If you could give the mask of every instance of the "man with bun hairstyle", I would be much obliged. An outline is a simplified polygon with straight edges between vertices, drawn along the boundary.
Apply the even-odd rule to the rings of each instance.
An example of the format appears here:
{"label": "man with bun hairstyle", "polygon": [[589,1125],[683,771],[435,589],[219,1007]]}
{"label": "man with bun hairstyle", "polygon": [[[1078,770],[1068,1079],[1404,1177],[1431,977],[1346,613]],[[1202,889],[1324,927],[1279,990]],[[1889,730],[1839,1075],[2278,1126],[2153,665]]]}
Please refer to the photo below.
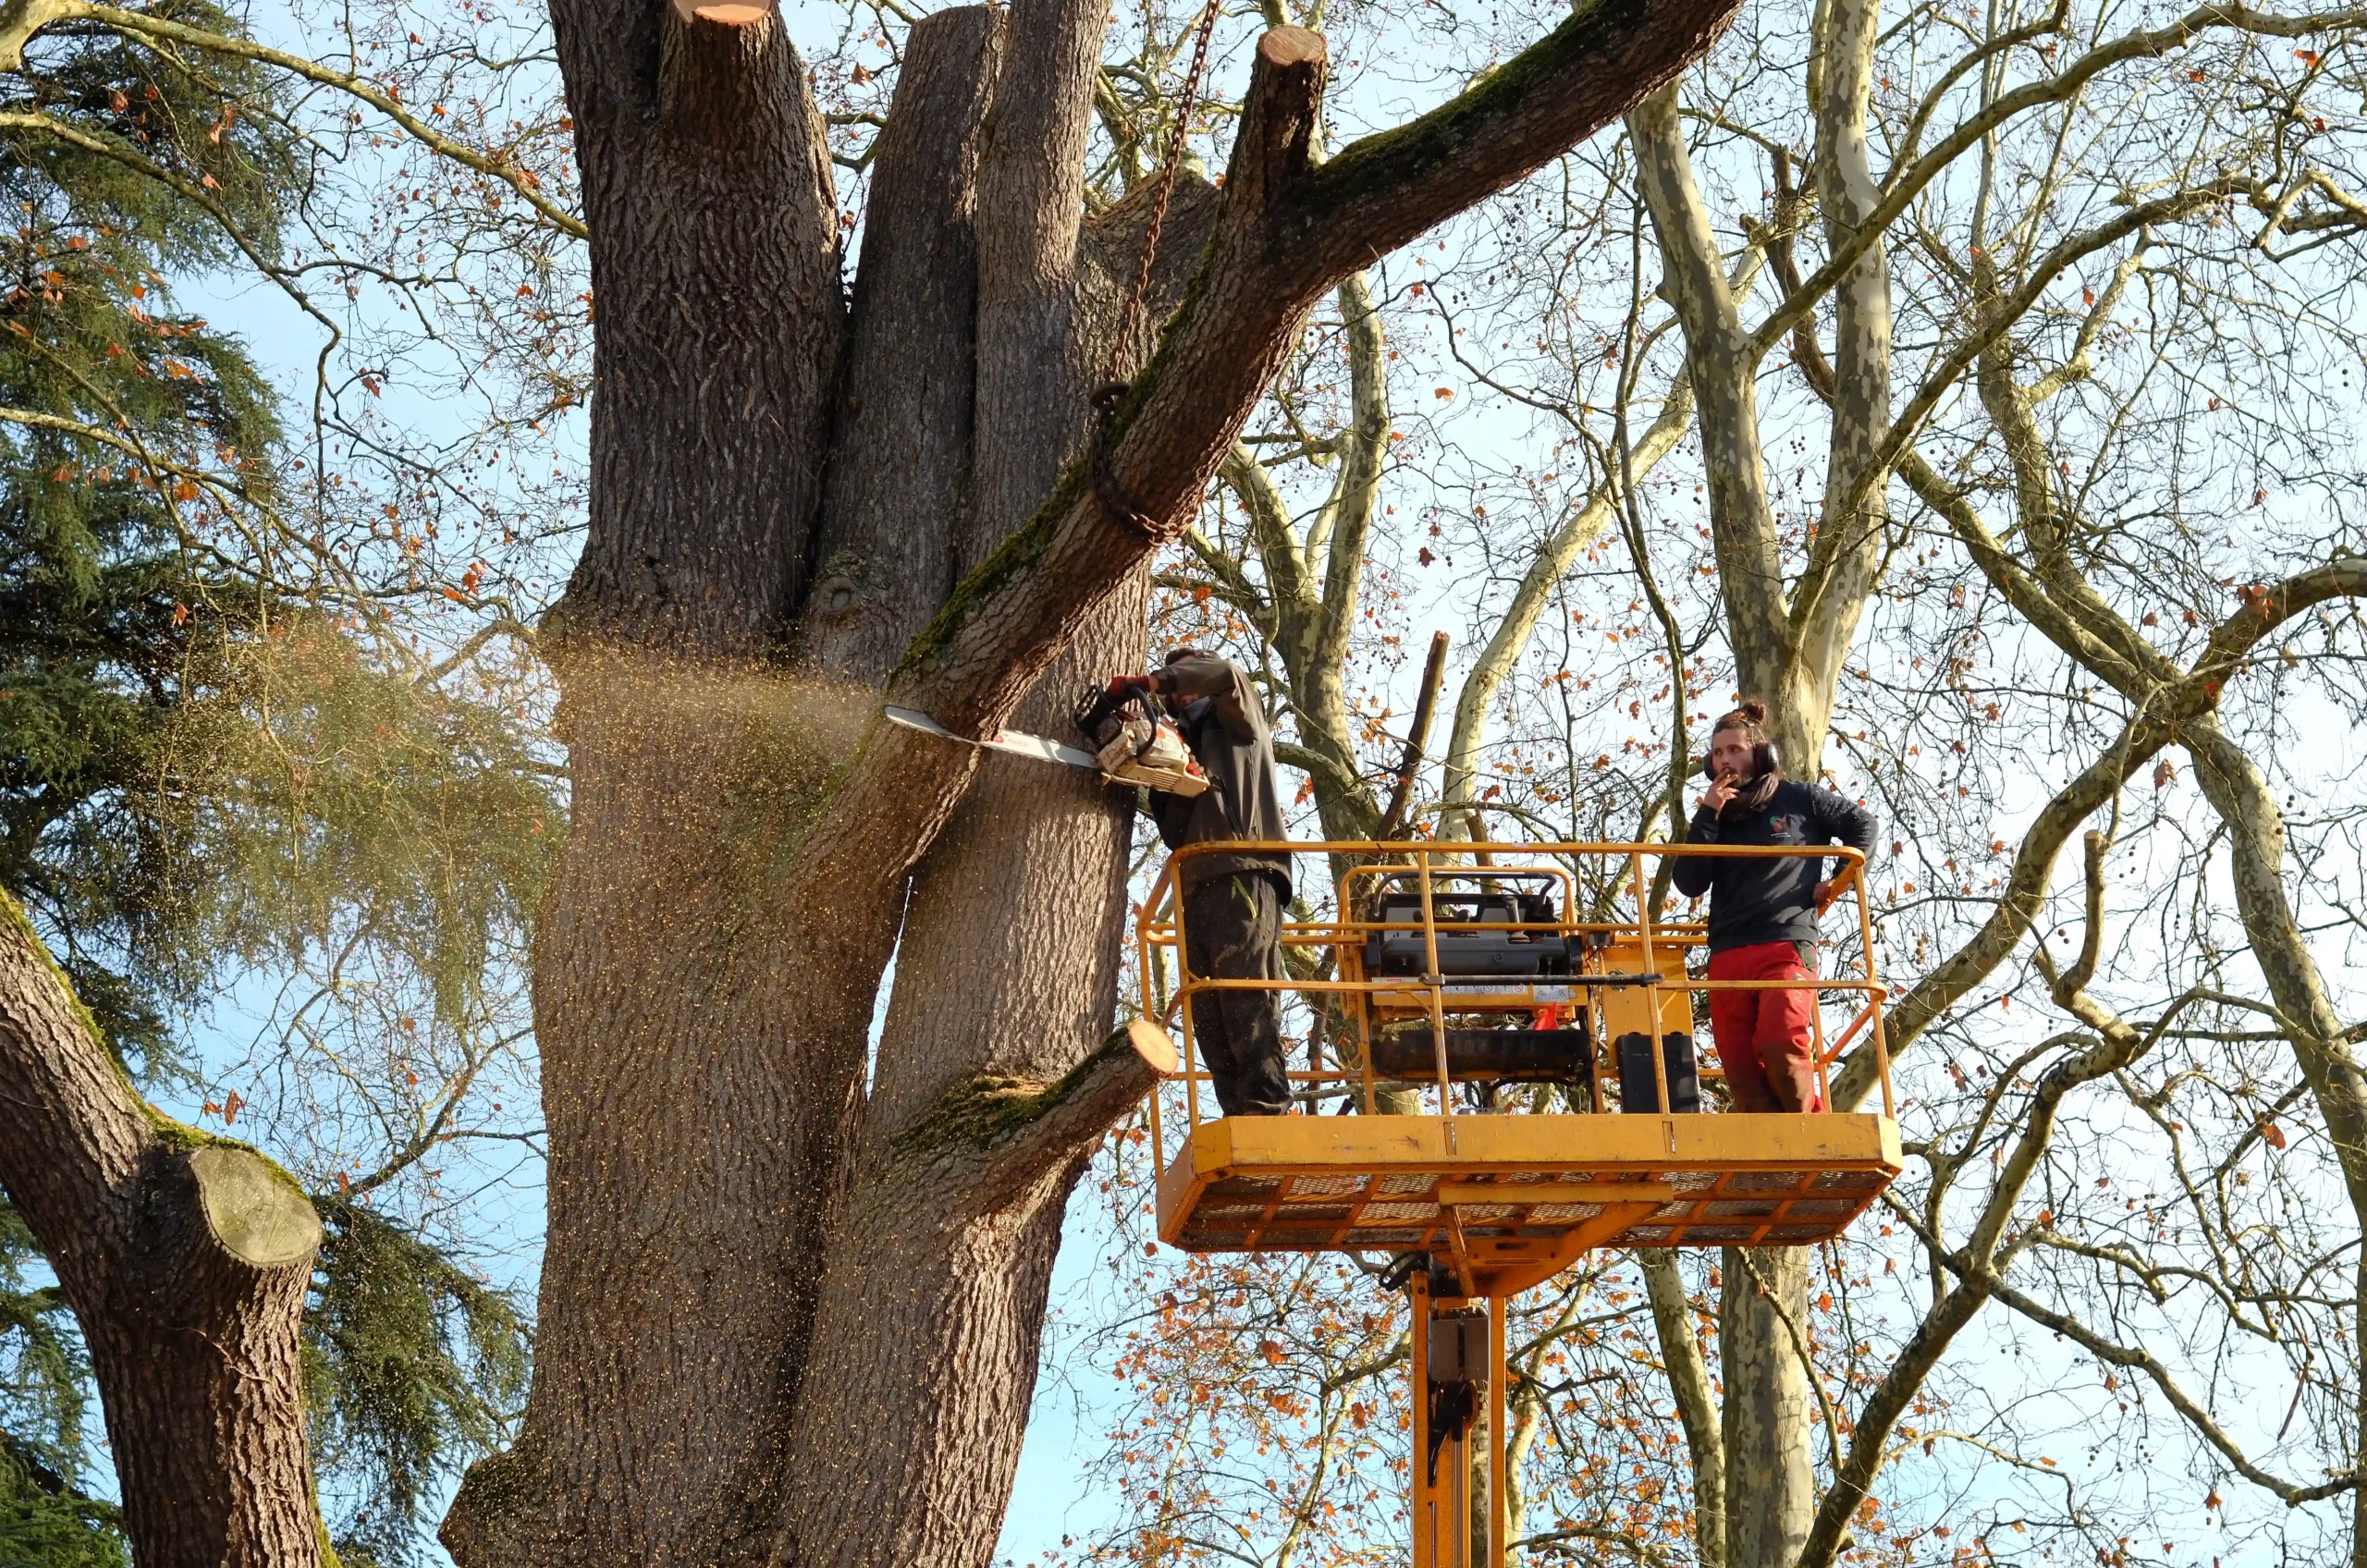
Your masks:
{"label": "man with bun hairstyle", "polygon": [[[1115,677],[1108,688],[1112,697],[1141,690],[1162,697],[1185,743],[1211,783],[1196,797],[1151,790],[1148,810],[1169,848],[1220,840],[1282,840],[1287,837],[1276,776],[1270,728],[1247,672],[1238,664],[1199,648],[1178,647],[1156,674]],[[1293,890],[1288,852],[1245,851],[1192,856],[1182,862],[1179,885],[1188,968],[1198,978],[1282,980],[1280,912]],[[1281,1115],[1291,1109],[1280,1022],[1280,994],[1269,989],[1201,992],[1193,998],[1193,1038],[1225,1115]]]}
{"label": "man with bun hairstyle", "polygon": [[[1689,897],[1711,896],[1708,934],[1710,980],[1815,980],[1818,917],[1840,889],[1821,857],[1678,857],[1673,875],[1674,887]],[[1768,710],[1763,702],[1748,699],[1716,721],[1704,770],[1711,778],[1684,839],[1691,844],[1820,845],[1837,843],[1868,854],[1875,841],[1876,823],[1870,811],[1819,786],[1784,778],[1766,728]],[[1816,1079],[1811,1030],[1817,1000],[1812,985],[1799,988],[1710,992],[1711,1032],[1735,1109],[1751,1112],[1825,1111]]]}

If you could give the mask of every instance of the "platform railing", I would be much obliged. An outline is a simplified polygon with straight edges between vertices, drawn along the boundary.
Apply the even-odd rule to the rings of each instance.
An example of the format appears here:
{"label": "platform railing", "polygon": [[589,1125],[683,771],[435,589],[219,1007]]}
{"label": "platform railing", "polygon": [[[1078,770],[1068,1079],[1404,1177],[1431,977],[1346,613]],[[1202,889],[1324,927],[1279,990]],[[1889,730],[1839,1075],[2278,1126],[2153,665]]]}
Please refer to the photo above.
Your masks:
{"label": "platform railing", "polygon": [[[1851,1018],[1828,1040],[1820,999],[1809,1008],[1812,1056],[1821,1101],[1831,1107],[1831,1068],[1863,1031],[1870,1042],[1885,1117],[1895,1113],[1883,1010],[1888,992],[1874,968],[1872,918],[1861,854],[1843,847],[1541,841],[1213,841],[1174,851],[1134,913],[1144,1015],[1180,1036],[1186,1130],[1203,1121],[1200,1092],[1211,1077],[1198,1060],[1191,1000],[1205,993],[1262,990],[1299,996],[1319,1010],[1321,998],[1334,998],[1355,1038],[1357,1063],[1286,1070],[1294,1085],[1341,1085],[1372,1113],[1386,1084],[1404,1084],[1437,1094],[1441,1117],[1456,1117],[1445,1023],[1448,1013],[1512,1013],[1535,1004],[1539,991],[1579,1002],[1588,1023],[1592,1109],[1606,1112],[1609,990],[1643,990],[1658,1113],[1671,1113],[1662,1017],[1663,997],[1673,991],[1692,994],[1780,990],[1851,993],[1861,998]],[[1713,858],[1809,858],[1841,863],[1834,903],[1854,893],[1860,942],[1856,974],[1796,980],[1714,980],[1687,974],[1679,954],[1706,939],[1701,925],[1652,919],[1648,861]],[[1335,949],[1332,978],[1224,979],[1194,974],[1189,966],[1180,871],[1192,858],[1247,852],[1342,856],[1355,861],[1337,890],[1341,912],[1331,919],[1283,923],[1284,947]],[[1557,935],[1589,952],[1633,951],[1639,970],[1509,976],[1446,975],[1439,965],[1441,927],[1454,935],[1491,930]],[[1482,883],[1547,876],[1558,883],[1555,921],[1441,921],[1437,905],[1441,882]],[[1435,1052],[1432,1074],[1426,1080],[1381,1079],[1374,1067],[1374,1022],[1384,1007],[1426,1014]],[[1577,919],[1578,880],[1563,862],[1622,860],[1634,919]],[[1418,929],[1423,934],[1423,974],[1365,974],[1362,956],[1369,936]],[[1419,891],[1419,921],[1374,920],[1358,914],[1364,886],[1404,879]],[[1167,1167],[1160,1094],[1150,1096],[1154,1160]],[[1704,1041],[1696,1049],[1696,1072],[1704,1079],[1723,1076]],[[1172,955],[1178,983],[1160,998],[1159,958]],[[1663,969],[1662,959],[1678,959],[1675,974]]]}

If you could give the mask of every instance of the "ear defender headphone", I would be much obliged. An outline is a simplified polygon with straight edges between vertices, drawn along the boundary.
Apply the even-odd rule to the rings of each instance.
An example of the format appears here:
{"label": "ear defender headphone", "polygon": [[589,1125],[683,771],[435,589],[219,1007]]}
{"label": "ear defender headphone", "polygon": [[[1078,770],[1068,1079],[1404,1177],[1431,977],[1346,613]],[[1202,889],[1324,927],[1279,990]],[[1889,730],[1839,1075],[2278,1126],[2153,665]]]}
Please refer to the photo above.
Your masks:
{"label": "ear defender headphone", "polygon": [[[1774,741],[1762,739],[1753,747],[1752,765],[1754,776],[1762,777],[1779,771],[1780,754]],[[1699,772],[1705,778],[1715,778],[1711,759],[1706,753],[1699,763]]]}

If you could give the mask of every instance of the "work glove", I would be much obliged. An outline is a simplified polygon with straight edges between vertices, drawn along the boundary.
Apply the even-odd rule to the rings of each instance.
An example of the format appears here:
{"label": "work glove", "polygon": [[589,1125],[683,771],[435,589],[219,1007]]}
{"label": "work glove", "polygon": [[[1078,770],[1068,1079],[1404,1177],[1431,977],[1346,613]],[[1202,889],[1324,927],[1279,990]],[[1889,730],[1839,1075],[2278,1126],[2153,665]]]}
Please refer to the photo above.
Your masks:
{"label": "work glove", "polygon": [[1114,676],[1105,689],[1105,696],[1113,701],[1122,701],[1137,692],[1148,694],[1155,693],[1157,690],[1156,679],[1144,673]]}

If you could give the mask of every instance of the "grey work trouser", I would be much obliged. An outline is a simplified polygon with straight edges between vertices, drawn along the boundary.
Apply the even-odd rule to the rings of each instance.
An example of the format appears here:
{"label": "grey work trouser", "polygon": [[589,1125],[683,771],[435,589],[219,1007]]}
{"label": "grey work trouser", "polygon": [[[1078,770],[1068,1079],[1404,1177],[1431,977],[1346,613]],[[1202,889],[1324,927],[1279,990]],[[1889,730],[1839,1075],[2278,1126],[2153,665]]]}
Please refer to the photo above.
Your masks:
{"label": "grey work trouser", "polygon": [[[1267,989],[1201,992],[1193,998],[1193,1037],[1198,1057],[1213,1079],[1218,1101],[1225,1115],[1282,1115],[1291,1109],[1280,1023],[1280,993]],[[1193,977],[1204,979],[1282,979],[1280,890],[1274,879],[1260,873],[1238,873],[1212,878],[1188,891],[1184,903],[1186,958]]]}

